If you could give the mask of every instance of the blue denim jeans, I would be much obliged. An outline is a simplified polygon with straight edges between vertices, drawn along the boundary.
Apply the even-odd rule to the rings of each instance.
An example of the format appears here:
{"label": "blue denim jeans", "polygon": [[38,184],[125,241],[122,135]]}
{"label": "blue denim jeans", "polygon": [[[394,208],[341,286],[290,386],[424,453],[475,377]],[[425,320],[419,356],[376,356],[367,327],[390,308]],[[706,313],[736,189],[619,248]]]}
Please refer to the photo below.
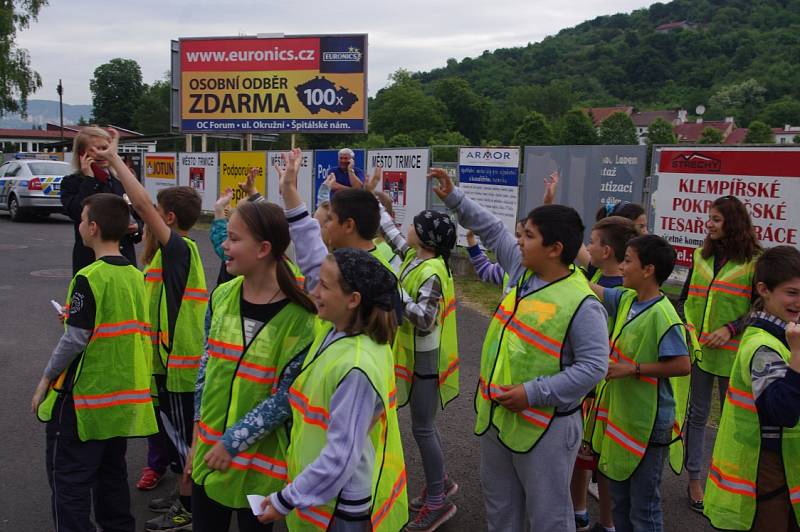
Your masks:
{"label": "blue denim jeans", "polygon": [[629,479],[620,482],[609,480],[611,494],[613,501],[613,520],[617,532],[663,532],[663,520],[660,487],[664,465],[668,456],[669,448],[666,444],[671,441],[671,425],[655,426],[651,436],[649,445],[640,465]]}

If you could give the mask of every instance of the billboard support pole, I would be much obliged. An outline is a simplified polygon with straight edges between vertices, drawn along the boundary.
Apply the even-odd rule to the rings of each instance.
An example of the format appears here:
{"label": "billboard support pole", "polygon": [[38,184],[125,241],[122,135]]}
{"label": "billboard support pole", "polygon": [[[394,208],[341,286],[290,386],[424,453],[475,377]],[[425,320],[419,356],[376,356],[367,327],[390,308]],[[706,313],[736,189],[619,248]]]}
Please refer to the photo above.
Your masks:
{"label": "billboard support pole", "polygon": [[206,135],[205,133],[201,135],[201,152],[206,152],[207,150],[207,133]]}
{"label": "billboard support pole", "polygon": [[192,139],[192,134],[186,134],[185,137],[185,149],[188,153],[192,151],[193,140]]}
{"label": "billboard support pole", "polygon": [[253,134],[248,132],[245,136],[245,143],[246,151],[253,151]]}
{"label": "billboard support pole", "polygon": [[294,149],[295,147],[296,138],[295,140],[295,134],[291,134],[291,149]]}

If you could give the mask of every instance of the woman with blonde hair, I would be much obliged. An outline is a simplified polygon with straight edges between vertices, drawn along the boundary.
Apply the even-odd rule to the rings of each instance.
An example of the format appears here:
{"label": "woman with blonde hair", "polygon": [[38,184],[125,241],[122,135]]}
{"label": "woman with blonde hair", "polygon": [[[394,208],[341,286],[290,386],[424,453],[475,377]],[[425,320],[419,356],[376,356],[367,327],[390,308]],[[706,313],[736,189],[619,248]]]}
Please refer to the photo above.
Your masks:
{"label": "woman with blonde hair", "polygon": [[[66,214],[74,221],[75,241],[72,255],[73,273],[95,261],[94,252],[84,245],[78,231],[82,209],[82,203],[85,198],[98,193],[111,193],[123,197],[125,193],[122,185],[111,172],[107,161],[94,158],[95,151],[107,149],[110,143],[111,137],[108,131],[96,126],[82,127],[73,142],[72,174],[64,177],[61,182],[60,199]],[[133,214],[128,234],[121,242],[121,253],[131,264],[136,265],[136,258],[134,244],[141,241],[142,222]]]}

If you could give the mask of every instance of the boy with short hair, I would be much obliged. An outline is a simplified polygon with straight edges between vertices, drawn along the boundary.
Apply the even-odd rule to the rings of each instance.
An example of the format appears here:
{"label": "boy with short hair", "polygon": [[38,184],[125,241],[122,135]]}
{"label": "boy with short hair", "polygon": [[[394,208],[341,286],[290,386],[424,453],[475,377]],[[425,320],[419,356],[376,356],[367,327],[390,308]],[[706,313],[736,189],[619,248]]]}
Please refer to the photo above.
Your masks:
{"label": "boy with short hair", "polygon": [[677,253],[663,238],[651,234],[635,238],[629,242],[622,265],[623,285],[626,289],[591,285],[610,315],[615,317],[610,340],[611,347],[607,383],[601,397],[592,444],[599,457],[598,471],[610,480],[614,525],[619,530],[663,530],[663,519],[659,487],[668,448],[673,443],[679,444],[681,420],[676,419],[676,398],[673,387],[685,390],[691,367],[684,326],[671,303],[660,291],[660,286],[672,273]]}
{"label": "boy with short hair", "polygon": [[589,270],[591,282],[596,283],[603,287],[612,288],[623,284],[620,266],[624,259],[628,241],[638,236],[634,223],[629,219],[618,216],[610,216],[599,221],[592,227],[590,244],[586,246],[590,261]]}
{"label": "boy with short hair", "polygon": [[777,246],[764,252],[758,260],[755,269],[756,288],[762,307],[751,316],[752,321],[744,333],[734,362],[706,488],[705,514],[716,528],[737,530],[776,531],[800,531],[800,424],[800,300],[800,251],[791,246]]}
{"label": "boy with short hair", "polygon": [[447,207],[457,212],[461,225],[475,232],[486,247],[494,251],[502,267],[509,273],[511,289],[499,306],[487,332],[481,359],[481,375],[475,401],[477,416],[475,433],[481,437],[481,475],[489,531],[557,530],[575,531],[575,522],[569,491],[570,479],[581,438],[582,422],[580,407],[582,399],[604,376],[607,368],[607,316],[582,273],[572,265],[581,243],[584,227],[577,212],[568,206],[546,205],[533,209],[526,219],[523,233],[518,241],[505,229],[503,222],[466,196],[451,180],[444,170],[433,168],[428,175],[440,181],[434,191]]}
{"label": "boy with short hair", "polygon": [[141,272],[120,254],[120,242],[128,232],[129,209],[125,200],[114,194],[100,193],[84,198],[79,232],[84,245],[93,250],[96,261],[78,271],[71,283],[68,294],[69,304],[64,333],[53,352],[32,400],[32,409],[42,421],[47,422],[47,470],[52,492],[52,506],[55,528],[59,530],[92,531],[96,528],[90,518],[92,505],[96,524],[106,530],[133,531],[135,523],[130,511],[130,496],[127,481],[126,438],[145,436],[158,432],[150,392],[151,354],[150,331]]}
{"label": "boy with short hair", "polygon": [[[117,133],[112,130],[112,144],[108,149],[97,153],[97,157],[108,160],[122,183],[134,208],[140,215],[160,246],[145,272],[146,290],[153,328],[154,356],[153,367],[164,429],[169,437],[176,473],[182,473],[187,463],[191,465],[190,450],[194,427],[194,393],[200,359],[204,351],[204,324],[208,302],[205,275],[197,244],[187,236],[201,213],[201,199],[193,188],[185,186],[170,187],[159,191],[157,195],[157,207],[152,204],[149,194],[129,170],[117,153]],[[190,527],[191,521],[191,482],[181,474],[179,482],[179,498],[166,508],[168,500],[157,500],[159,504],[149,506],[153,510],[167,513],[146,523],[145,530],[158,532]]]}

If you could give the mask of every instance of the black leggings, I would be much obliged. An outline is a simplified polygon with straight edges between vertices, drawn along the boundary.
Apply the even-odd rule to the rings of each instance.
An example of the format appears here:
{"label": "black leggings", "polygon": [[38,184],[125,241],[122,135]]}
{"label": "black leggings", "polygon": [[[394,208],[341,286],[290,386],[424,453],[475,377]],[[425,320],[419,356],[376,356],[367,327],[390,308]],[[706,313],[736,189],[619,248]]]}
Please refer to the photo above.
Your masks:
{"label": "black leggings", "polygon": [[237,517],[238,528],[239,532],[272,532],[273,524],[266,525],[259,523],[250,508],[236,509],[224,506],[208,497],[203,486],[193,483],[192,492],[192,524],[194,532],[211,532],[228,531],[230,527],[231,516],[235,513]]}

